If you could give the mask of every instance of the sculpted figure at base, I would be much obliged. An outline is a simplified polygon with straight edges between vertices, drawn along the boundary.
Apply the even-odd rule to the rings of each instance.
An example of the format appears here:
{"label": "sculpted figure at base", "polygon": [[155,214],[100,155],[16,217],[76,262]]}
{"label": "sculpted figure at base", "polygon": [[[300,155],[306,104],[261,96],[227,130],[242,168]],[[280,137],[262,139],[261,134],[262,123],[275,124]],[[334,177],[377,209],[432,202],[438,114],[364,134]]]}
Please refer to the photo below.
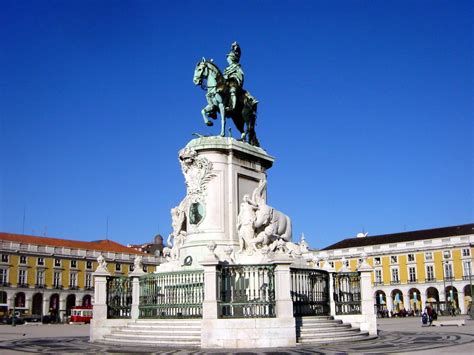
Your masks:
{"label": "sculpted figure at base", "polygon": [[225,136],[226,118],[232,118],[236,127],[241,134],[241,140],[255,146],[260,146],[255,131],[255,126],[258,101],[247,91],[243,90],[244,74],[240,64],[241,49],[237,42],[234,42],[227,57],[228,65],[223,74],[215,63],[211,60],[202,59],[196,66],[194,73],[193,81],[195,85],[199,85],[206,91],[207,106],[202,109],[201,113],[206,125],[211,126],[214,124],[208,118],[216,119],[219,112],[221,119],[221,127],[220,136]]}
{"label": "sculpted figure at base", "polygon": [[240,211],[238,217],[238,223],[237,228],[239,239],[239,244],[240,248],[239,252],[247,251],[247,254],[251,254],[255,249],[255,243],[252,242],[255,236],[255,228],[254,224],[256,219],[256,214],[255,212],[258,207],[255,202],[252,202],[249,195],[245,194],[243,198],[243,201],[240,206]]}
{"label": "sculpted figure at base", "polygon": [[180,250],[186,238],[187,234],[185,230],[185,226],[186,216],[184,211],[178,207],[174,207],[171,211],[173,232],[169,234],[167,241],[168,247],[163,248],[163,255],[167,258],[171,260],[179,260]]}
{"label": "sculpted figure at base", "polygon": [[247,195],[244,196],[238,218],[238,231],[240,247],[240,252],[244,251],[250,254],[257,250],[264,251],[267,253],[282,252],[291,256],[301,255],[301,251],[298,245],[291,242],[292,236],[291,221],[289,217],[281,212],[266,204],[264,196],[266,185],[266,180],[263,180],[254,191],[251,198]]}

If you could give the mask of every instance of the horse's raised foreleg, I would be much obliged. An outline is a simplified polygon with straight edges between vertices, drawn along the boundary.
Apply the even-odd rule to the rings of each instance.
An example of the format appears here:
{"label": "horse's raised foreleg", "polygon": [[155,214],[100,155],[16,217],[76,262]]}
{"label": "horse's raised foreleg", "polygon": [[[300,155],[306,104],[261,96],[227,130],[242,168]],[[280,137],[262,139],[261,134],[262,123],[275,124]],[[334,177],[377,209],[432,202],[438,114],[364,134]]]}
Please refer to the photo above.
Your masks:
{"label": "horse's raised foreleg", "polygon": [[213,126],[213,122],[208,119],[208,114],[212,111],[212,107],[208,105],[204,108],[203,108],[201,112],[204,120],[204,123],[208,126]]}

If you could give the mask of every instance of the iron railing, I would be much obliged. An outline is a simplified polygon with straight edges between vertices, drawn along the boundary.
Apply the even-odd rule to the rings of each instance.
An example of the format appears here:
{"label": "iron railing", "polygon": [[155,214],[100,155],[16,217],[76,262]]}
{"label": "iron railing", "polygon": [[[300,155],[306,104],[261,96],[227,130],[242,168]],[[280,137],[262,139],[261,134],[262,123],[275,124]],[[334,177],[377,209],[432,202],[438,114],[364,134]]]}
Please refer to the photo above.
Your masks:
{"label": "iron railing", "polygon": [[131,318],[132,291],[132,284],[131,279],[125,276],[111,276],[107,278],[107,318]]}
{"label": "iron railing", "polygon": [[174,272],[154,274],[148,274],[140,277],[139,281],[140,285],[139,314],[139,318],[198,318],[202,317],[202,304],[204,296],[204,278],[203,271],[183,271],[181,272]]}
{"label": "iron railing", "polygon": [[275,309],[275,282],[274,278],[275,269],[275,265],[222,265],[218,270],[217,285],[219,298],[218,303],[219,317],[224,318],[267,318],[276,316]]}
{"label": "iron railing", "polygon": [[291,269],[291,296],[293,303],[293,313],[295,317],[328,315],[330,314],[329,297],[329,274],[325,271],[321,270],[299,269]]}
{"label": "iron railing", "polygon": [[345,273],[333,273],[334,287],[334,298],[336,315],[353,314],[361,314],[361,301],[360,278],[360,272],[349,272]]}

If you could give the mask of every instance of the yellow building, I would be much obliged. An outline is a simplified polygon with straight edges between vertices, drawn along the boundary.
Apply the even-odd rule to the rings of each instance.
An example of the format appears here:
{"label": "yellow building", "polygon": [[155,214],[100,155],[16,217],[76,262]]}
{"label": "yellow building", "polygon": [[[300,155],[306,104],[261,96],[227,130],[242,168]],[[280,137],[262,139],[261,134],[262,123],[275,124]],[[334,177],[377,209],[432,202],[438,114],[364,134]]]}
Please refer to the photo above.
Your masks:
{"label": "yellow building", "polygon": [[473,268],[474,224],[463,225],[374,236],[367,236],[361,233],[355,238],[348,238],[316,252],[319,259],[326,260],[338,271],[344,264],[355,271],[361,258],[366,256],[368,262],[374,269],[372,277],[374,289],[374,302],[380,314],[389,312],[396,313],[402,310],[411,311],[421,311],[429,303],[438,311],[466,313],[471,302],[474,274]]}
{"label": "yellow building", "polygon": [[159,261],[156,256],[144,253],[109,240],[103,240],[88,242],[5,233],[0,233],[0,318],[7,315],[13,311],[35,315],[50,315],[55,319],[59,319],[70,313],[70,309],[75,306],[86,306],[92,304],[94,293],[94,282],[92,274],[97,267],[97,257],[102,254],[107,261],[109,270],[112,275],[127,275],[133,268],[135,255],[142,255],[144,270],[152,273]]}

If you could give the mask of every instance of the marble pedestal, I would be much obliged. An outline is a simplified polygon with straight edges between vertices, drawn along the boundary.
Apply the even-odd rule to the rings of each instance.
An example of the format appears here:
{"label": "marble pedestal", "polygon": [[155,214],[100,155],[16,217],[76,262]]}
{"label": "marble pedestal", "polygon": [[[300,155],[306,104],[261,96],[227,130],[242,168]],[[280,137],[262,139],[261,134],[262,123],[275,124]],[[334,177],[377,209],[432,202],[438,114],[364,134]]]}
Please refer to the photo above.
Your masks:
{"label": "marble pedestal", "polygon": [[[211,241],[216,244],[216,253],[223,253],[225,249],[232,248],[237,252],[239,243],[236,227],[240,204],[245,194],[251,195],[261,180],[266,179],[266,171],[273,165],[274,159],[262,149],[227,137],[206,137],[192,140],[186,145],[185,150],[196,152],[198,157],[194,160],[210,164],[211,168],[208,172],[188,170],[190,177],[184,172],[187,184],[186,209],[186,227],[187,235],[184,243],[180,251],[180,264],[183,265],[185,260],[188,256],[192,256],[192,264],[187,266],[193,268],[199,268],[199,263],[209,252],[207,246]],[[196,189],[196,182],[199,186],[199,193],[195,193]]]}

